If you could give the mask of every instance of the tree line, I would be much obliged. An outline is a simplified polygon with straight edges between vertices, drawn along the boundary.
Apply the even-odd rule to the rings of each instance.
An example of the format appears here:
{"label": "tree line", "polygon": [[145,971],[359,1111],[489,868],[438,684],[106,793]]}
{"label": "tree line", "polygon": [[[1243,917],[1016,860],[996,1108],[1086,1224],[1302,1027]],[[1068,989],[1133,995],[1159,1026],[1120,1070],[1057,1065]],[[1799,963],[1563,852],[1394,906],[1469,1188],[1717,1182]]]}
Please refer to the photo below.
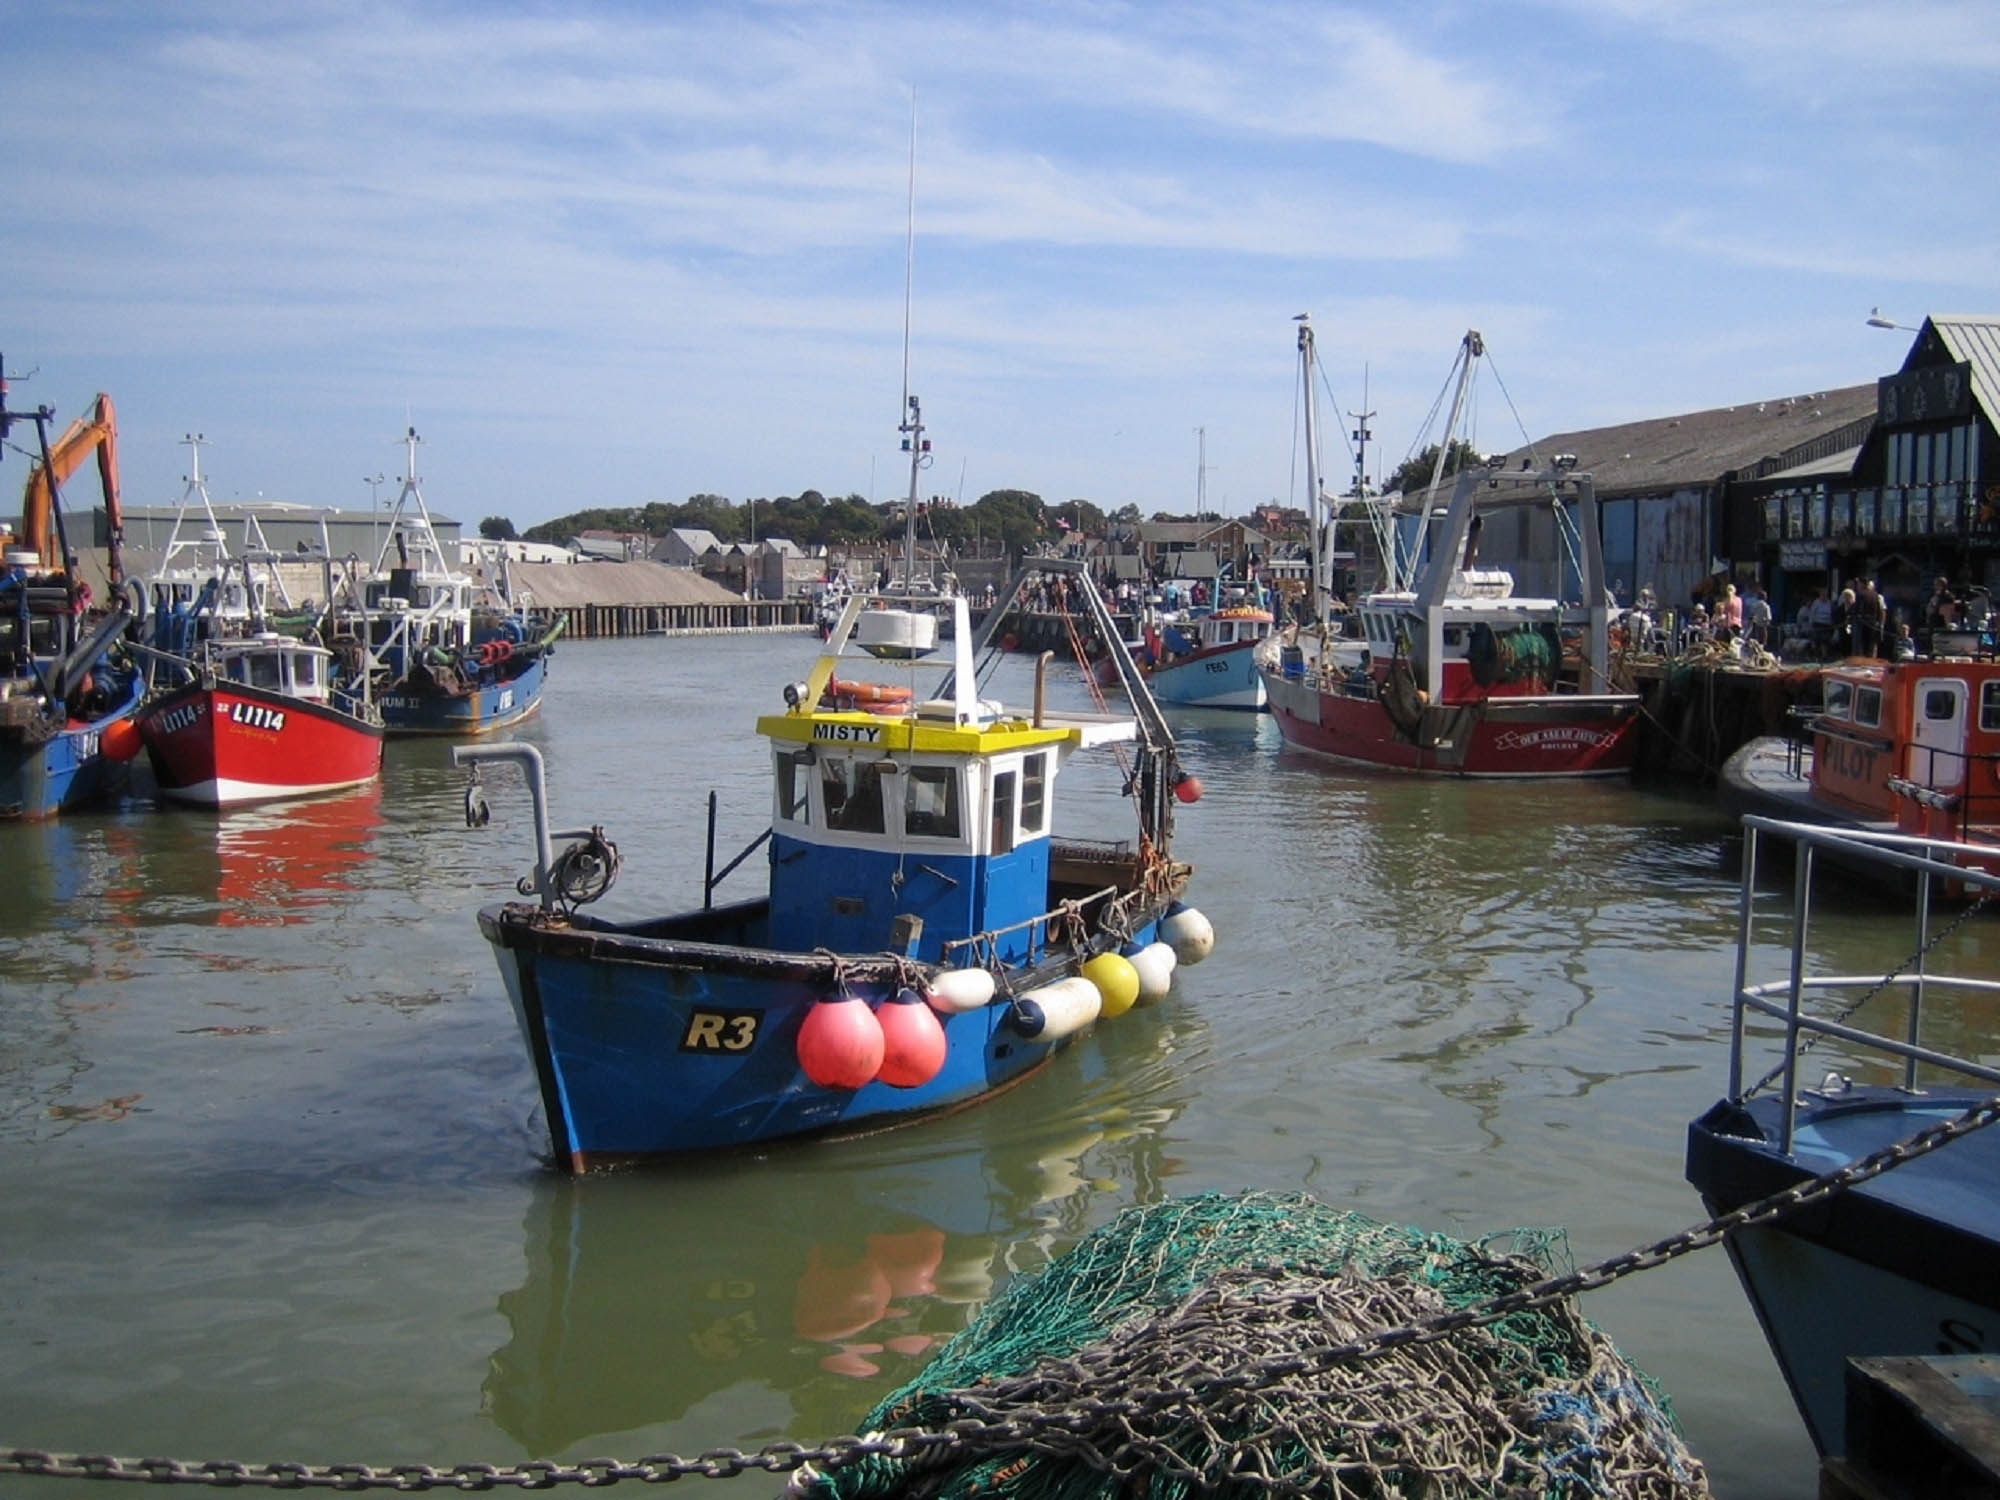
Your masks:
{"label": "tree line", "polygon": [[[657,501],[638,506],[588,508],[533,526],[518,534],[509,518],[490,515],[480,523],[480,534],[490,539],[521,539],[560,544],[586,531],[612,531],[660,537],[677,526],[705,529],[725,545],[782,536],[804,547],[871,544],[902,537],[907,523],[907,499],[871,503],[856,494],[831,498],[814,489],[795,496],[734,502],[715,494],[698,494],[679,504]],[[1017,555],[1073,530],[1101,533],[1109,522],[1138,522],[1142,517],[1137,503],[1108,514],[1088,500],[1074,499],[1051,506],[1031,491],[1002,489],[991,491],[965,507],[945,498],[919,502],[916,529],[922,541],[947,543],[956,550],[997,540]],[[1154,520],[1187,519],[1160,513]]]}

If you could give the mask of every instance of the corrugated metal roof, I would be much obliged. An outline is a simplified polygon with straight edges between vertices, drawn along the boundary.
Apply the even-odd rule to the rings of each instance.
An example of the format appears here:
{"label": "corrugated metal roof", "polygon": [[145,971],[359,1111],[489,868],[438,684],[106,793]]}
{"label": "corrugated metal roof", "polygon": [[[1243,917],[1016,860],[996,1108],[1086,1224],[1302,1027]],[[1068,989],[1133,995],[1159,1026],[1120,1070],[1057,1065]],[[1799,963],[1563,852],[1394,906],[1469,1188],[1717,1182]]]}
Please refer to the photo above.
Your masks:
{"label": "corrugated metal roof", "polygon": [[1774,459],[1773,467],[1801,464],[1824,457],[1826,450],[1851,446],[1863,437],[1877,410],[1877,385],[1872,383],[1551,436],[1509,454],[1508,468],[1517,468],[1531,452],[1545,463],[1559,453],[1575,454],[1579,469],[1592,475],[1599,498],[1621,494],[1648,493],[1711,484],[1730,471],[1747,476]]}
{"label": "corrugated metal roof", "polygon": [[1970,366],[1974,397],[1989,424],[2000,429],[2000,317],[1971,315],[1933,315],[1927,320],[1954,359],[1967,362]]}
{"label": "corrugated metal roof", "polygon": [[642,561],[618,563],[511,564],[511,576],[516,590],[526,589],[537,605],[555,609],[595,605],[673,605],[740,602],[742,596],[689,569]]}

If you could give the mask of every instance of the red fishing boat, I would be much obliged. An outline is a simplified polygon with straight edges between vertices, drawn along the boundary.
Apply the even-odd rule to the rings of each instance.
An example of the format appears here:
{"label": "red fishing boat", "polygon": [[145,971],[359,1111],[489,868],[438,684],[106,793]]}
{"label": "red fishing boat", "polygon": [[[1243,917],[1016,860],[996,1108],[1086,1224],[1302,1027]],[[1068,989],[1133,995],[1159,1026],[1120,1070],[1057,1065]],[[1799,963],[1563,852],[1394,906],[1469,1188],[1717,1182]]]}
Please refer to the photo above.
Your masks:
{"label": "red fishing boat", "polygon": [[[1336,760],[1390,769],[1478,777],[1566,777],[1628,774],[1634,762],[1640,699],[1609,685],[1609,605],[1593,481],[1562,454],[1542,473],[1467,466],[1458,473],[1447,504],[1438,503],[1438,483],[1483,341],[1472,331],[1462,341],[1457,394],[1433,479],[1382,531],[1382,554],[1396,565],[1390,588],[1363,597],[1356,609],[1360,637],[1294,628],[1267,641],[1257,655],[1271,710],[1287,743]],[[1567,544],[1553,574],[1576,585],[1574,598],[1517,596],[1511,572],[1477,565],[1478,537],[1488,514],[1540,508],[1519,533],[1562,537]],[[1316,510],[1321,507],[1312,410],[1314,348],[1310,323],[1300,320],[1301,368],[1307,391],[1308,492]],[[1324,622],[1332,615],[1315,525],[1314,610]]]}
{"label": "red fishing boat", "polygon": [[138,715],[138,729],[163,797],[214,807],[295,797],[363,784],[380,776],[384,729],[373,711],[348,712],[332,702],[333,654],[324,647],[266,631],[240,638],[209,641],[188,667],[192,679],[151,699]]}

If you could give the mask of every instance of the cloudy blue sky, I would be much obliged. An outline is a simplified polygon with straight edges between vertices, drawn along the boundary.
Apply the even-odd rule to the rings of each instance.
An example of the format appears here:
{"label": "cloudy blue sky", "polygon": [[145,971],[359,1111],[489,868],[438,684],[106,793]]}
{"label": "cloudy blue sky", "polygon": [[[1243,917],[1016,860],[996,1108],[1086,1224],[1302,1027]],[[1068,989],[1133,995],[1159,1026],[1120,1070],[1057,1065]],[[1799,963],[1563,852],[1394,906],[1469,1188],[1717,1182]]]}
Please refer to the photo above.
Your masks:
{"label": "cloudy blue sky", "polygon": [[913,90],[916,200],[911,373],[936,449],[924,492],[973,498],[998,486],[1154,509],[1191,509],[1204,440],[1212,509],[1300,498],[1293,315],[1313,314],[1326,373],[1327,469],[1345,480],[1344,412],[1366,404],[1389,467],[1413,445],[1466,328],[1483,330],[1497,378],[1477,409],[1479,444],[1867,381],[1899,364],[1909,336],[1864,327],[1871,306],[1912,325],[1928,312],[2000,312],[2000,4],[1984,0],[1414,0],[1398,5],[753,3],[393,3],[389,0],[8,4],[0,92],[10,180],[0,346],[25,401],[73,415],[101,388],[118,402],[127,504],[171,504],[199,429],[214,493],[366,508],[368,474],[396,472],[407,422],[422,433],[421,477],[434,510],[468,520],[503,513],[523,527],[586,505],[826,491],[888,499],[906,486],[898,445]]}

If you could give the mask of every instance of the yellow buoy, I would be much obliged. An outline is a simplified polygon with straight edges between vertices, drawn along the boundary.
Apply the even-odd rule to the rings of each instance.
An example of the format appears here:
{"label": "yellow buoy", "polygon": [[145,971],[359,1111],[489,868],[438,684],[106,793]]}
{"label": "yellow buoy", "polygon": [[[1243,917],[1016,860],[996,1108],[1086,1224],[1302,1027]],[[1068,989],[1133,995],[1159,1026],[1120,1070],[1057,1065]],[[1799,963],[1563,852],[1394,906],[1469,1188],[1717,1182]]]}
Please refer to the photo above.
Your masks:
{"label": "yellow buoy", "polygon": [[1104,1016],[1115,1017],[1130,1009],[1139,997],[1140,976],[1130,960],[1116,953],[1105,951],[1082,964],[1081,974],[1099,990],[1102,1002],[1101,1011]]}

